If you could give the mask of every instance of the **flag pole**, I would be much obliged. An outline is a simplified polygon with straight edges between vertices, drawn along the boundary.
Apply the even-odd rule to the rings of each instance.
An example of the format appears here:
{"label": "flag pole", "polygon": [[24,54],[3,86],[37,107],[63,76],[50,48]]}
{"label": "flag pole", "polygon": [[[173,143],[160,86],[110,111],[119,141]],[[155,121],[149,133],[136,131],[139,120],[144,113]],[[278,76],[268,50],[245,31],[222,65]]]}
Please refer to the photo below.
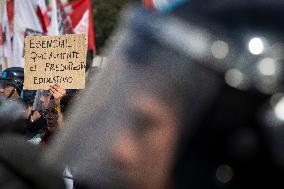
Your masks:
{"label": "flag pole", "polygon": [[51,14],[51,26],[49,32],[48,30],[48,35],[59,35],[58,19],[57,14],[57,7],[56,0],[49,0],[49,2],[51,6],[52,9]]}

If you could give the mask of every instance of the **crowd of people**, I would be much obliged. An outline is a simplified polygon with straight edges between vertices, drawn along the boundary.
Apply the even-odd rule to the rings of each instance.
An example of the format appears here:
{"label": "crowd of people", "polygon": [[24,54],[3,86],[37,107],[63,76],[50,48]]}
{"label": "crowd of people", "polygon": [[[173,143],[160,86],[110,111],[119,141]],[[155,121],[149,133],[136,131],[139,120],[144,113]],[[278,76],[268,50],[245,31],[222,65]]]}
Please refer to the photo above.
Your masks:
{"label": "crowd of people", "polygon": [[60,84],[51,85],[48,91],[23,91],[24,75],[23,68],[9,68],[2,72],[0,93],[0,187],[9,189],[20,188],[76,189],[109,188],[157,189],[166,188],[254,188],[263,187],[268,188],[284,186],[284,155],[283,150],[284,124],[283,61],[284,54],[283,15],[284,3],[276,0],[193,0],[183,1],[161,13],[154,12],[133,4],[124,12],[122,20],[107,53],[107,63],[100,69],[89,68],[86,89],[80,91],[64,89]]}
{"label": "crowd of people", "polygon": [[[0,91],[2,96],[9,100],[17,101],[22,104],[25,110],[23,117],[25,123],[24,130],[26,138],[32,142],[44,144],[48,141],[50,135],[56,131],[63,120],[63,111],[68,102],[63,98],[67,98],[67,91],[59,84],[51,85],[49,90],[38,90],[40,91],[23,90],[24,78],[24,69],[20,67],[12,67],[3,71],[1,81],[1,86]],[[69,97],[71,94],[68,94]]]}

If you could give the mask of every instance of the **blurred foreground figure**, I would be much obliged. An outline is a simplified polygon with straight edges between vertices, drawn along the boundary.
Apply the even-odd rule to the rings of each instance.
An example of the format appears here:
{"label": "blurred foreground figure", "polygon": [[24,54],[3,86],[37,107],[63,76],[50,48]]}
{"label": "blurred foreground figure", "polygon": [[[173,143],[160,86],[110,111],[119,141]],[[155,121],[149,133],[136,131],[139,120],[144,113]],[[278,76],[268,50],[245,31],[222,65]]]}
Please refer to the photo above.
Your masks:
{"label": "blurred foreground figure", "polygon": [[46,167],[42,166],[41,161],[41,149],[27,142],[25,138],[21,135],[25,124],[23,116],[22,116],[25,111],[24,107],[15,101],[7,101],[4,97],[0,97],[0,188],[7,189],[64,189],[65,186],[61,177],[60,174],[57,174]]}
{"label": "blurred foreground figure", "polygon": [[69,127],[57,139],[47,155],[47,162],[62,162],[63,166],[69,166],[79,188],[146,188],[150,189],[169,188],[253,188],[263,187],[270,188],[276,185],[284,187],[284,139],[284,101],[283,89],[284,23],[284,2],[273,0],[253,0],[249,1],[239,0],[192,0],[179,7],[170,14],[155,15],[145,10],[133,7],[125,15],[125,19],[118,32],[118,40],[111,52],[108,63],[95,82],[85,94],[81,103],[76,105],[72,115],[67,122]]}

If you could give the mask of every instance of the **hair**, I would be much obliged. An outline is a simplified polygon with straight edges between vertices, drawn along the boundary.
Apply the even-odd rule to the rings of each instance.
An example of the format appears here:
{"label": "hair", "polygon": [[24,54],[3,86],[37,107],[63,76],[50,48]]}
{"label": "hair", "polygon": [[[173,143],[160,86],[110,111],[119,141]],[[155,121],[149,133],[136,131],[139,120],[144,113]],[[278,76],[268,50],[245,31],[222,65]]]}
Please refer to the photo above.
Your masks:
{"label": "hair", "polygon": [[3,97],[0,97],[0,133],[13,133],[24,134],[24,119],[23,115],[24,111],[25,111],[23,106],[19,103],[15,101],[10,101]]}

